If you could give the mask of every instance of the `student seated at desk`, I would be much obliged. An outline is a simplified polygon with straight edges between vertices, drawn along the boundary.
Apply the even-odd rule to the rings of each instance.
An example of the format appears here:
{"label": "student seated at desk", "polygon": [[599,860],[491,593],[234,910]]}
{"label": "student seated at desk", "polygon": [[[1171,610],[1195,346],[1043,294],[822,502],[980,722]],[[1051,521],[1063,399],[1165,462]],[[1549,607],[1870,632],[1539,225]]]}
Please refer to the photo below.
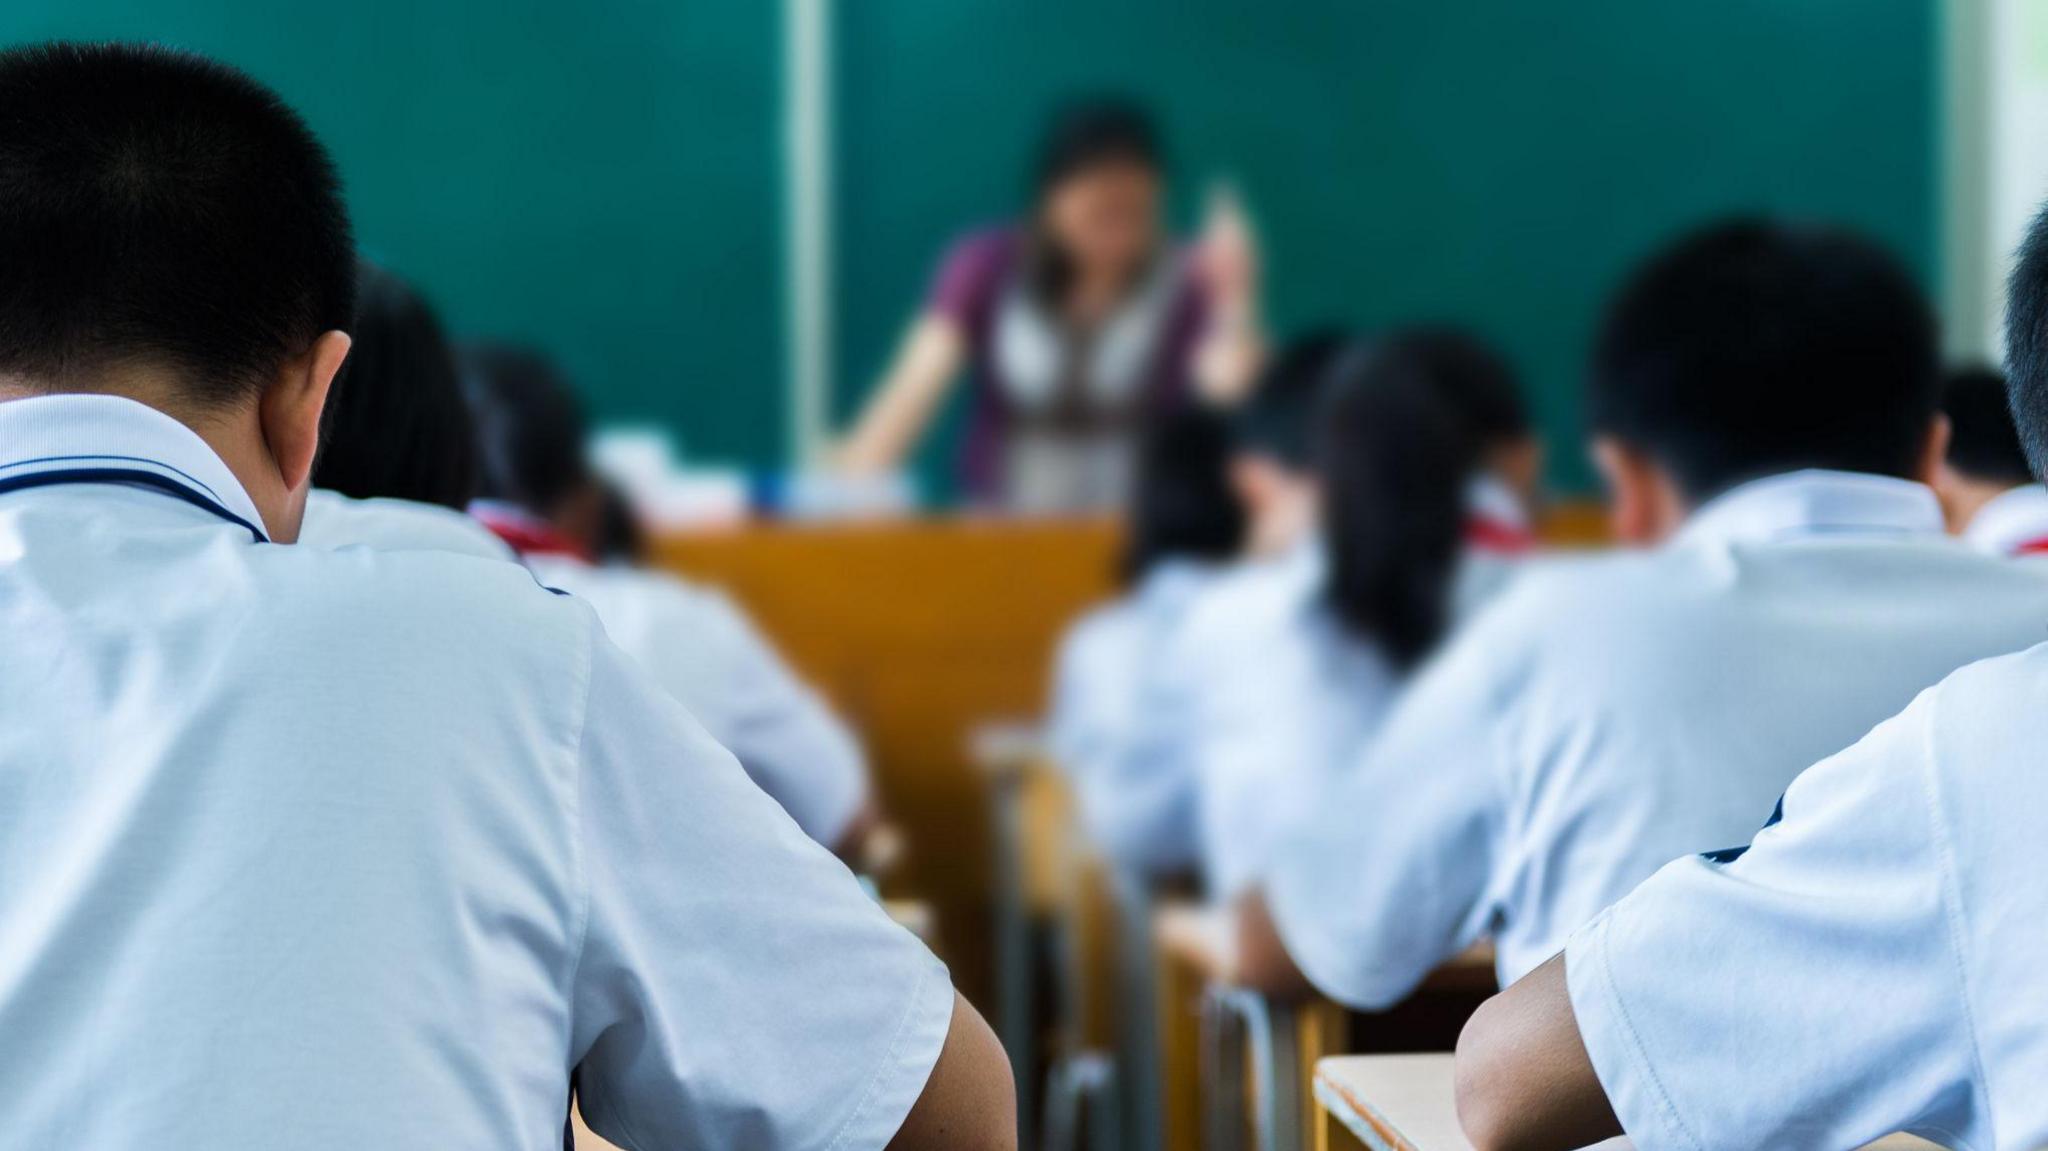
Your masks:
{"label": "student seated at desk", "polygon": [[1736,221],[1689,236],[1651,262],[1625,288],[1605,323],[1591,375],[1590,411],[1618,538],[1655,548],[1552,561],[1528,571],[1418,677],[1370,747],[1287,834],[1259,897],[1242,907],[1242,960],[1253,983],[1284,989],[1301,973],[1332,998],[1367,1009],[1398,1001],[1437,964],[1485,936],[1495,939],[1503,983],[1554,955],[1568,935],[1676,855],[1744,841],[1800,768],[1853,738],[1961,664],[2032,643],[2048,616],[2048,572],[1979,555],[1946,538],[1930,478],[1942,455],[1934,319],[1908,275],[1872,246],[1840,232]]}
{"label": "student seated at desk", "polygon": [[[1459,1117],[1480,1151],[1578,1147],[1623,1131],[1642,1149],[1796,1146],[1854,1147],[1901,1129],[1956,1148],[2048,1147],[2047,886],[2040,881],[2041,825],[2048,816],[2048,780],[2039,756],[2048,739],[2048,644],[1959,670],[1848,748],[1801,773],[1751,847],[1676,860],[1571,938],[1567,949],[1481,1009],[1459,1041]],[[2013,409],[2036,476],[2048,474],[2048,215],[2035,220],[2010,282],[2007,339]]]}
{"label": "student seated at desk", "polygon": [[[1229,484],[1243,512],[1243,534],[1236,562],[1219,578],[1207,582],[1143,669],[1137,689],[1134,722],[1122,744],[1091,770],[1099,795],[1119,798],[1098,802],[1090,829],[1107,855],[1119,866],[1149,877],[1185,873],[1200,862],[1196,821],[1198,755],[1206,670],[1237,657],[1257,658],[1321,585],[1322,558],[1315,537],[1318,504],[1311,462],[1313,417],[1327,370],[1344,351],[1348,336],[1338,328],[1314,329],[1287,343],[1262,375],[1255,390],[1230,417]],[[1196,614],[1210,621],[1195,627]]]}
{"label": "student seated at desk", "polygon": [[317,460],[299,543],[329,548],[359,545],[383,549],[448,551],[506,561],[517,561],[512,549],[463,510],[475,498],[478,484],[478,457],[474,427],[458,379],[452,350],[430,305],[397,277],[364,261],[359,267],[356,316],[352,345],[329,401],[324,444]]}
{"label": "student seated at desk", "polygon": [[484,345],[464,352],[464,379],[482,445],[482,498],[471,511],[515,549],[540,582],[589,602],[611,637],[676,697],[813,838],[852,859],[878,821],[863,754],[857,739],[808,686],[803,684],[737,605],[721,594],[665,573],[602,562],[596,546],[604,531],[609,495],[586,457],[587,423],[580,403],[551,360],[529,350]]}
{"label": "student seated at desk", "polygon": [[1085,827],[1108,855],[1154,873],[1185,866],[1192,861],[1175,847],[1124,838],[1131,830],[1186,825],[1187,815],[1152,811],[1153,806],[1186,801],[1179,788],[1148,786],[1150,779],[1116,779],[1113,763],[1126,750],[1138,721],[1138,690],[1188,607],[1236,553],[1245,532],[1245,515],[1227,481],[1229,434],[1222,418],[1205,408],[1188,408],[1161,416],[1141,437],[1132,504],[1125,527],[1123,574],[1128,589],[1118,599],[1085,615],[1063,637],[1056,660],[1047,738],[1055,760],[1074,782]]}
{"label": "student seated at desk", "polygon": [[1981,367],[1952,371],[1943,386],[1942,408],[1951,428],[1947,454],[1933,482],[1952,531],[1980,550],[2003,556],[2048,555],[2048,491],[2031,474],[2006,398],[2005,377],[1993,368]]}
{"label": "student seated at desk", "polygon": [[243,74],[170,49],[55,45],[0,51],[0,697],[0,1107],[9,1146],[131,1151],[247,1140],[292,1151],[395,1147],[550,1148],[564,1132],[572,1081],[593,1129],[635,1147],[1015,1147],[1005,1057],[934,959],[613,644],[584,604],[546,592],[516,566],[445,553],[295,547],[328,391],[350,347],[355,255],[332,161],[294,112]]}
{"label": "student seated at desk", "polygon": [[[1382,339],[1357,341],[1328,370],[1315,433],[1323,578],[1277,625],[1261,652],[1205,665],[1195,732],[1199,840],[1205,888],[1213,899],[1232,899],[1262,872],[1296,806],[1369,738],[1393,701],[1405,676],[1435,649],[1459,611],[1470,492],[1476,485],[1478,447],[1455,409],[1448,379],[1464,369],[1464,345],[1436,332],[1398,332]],[[1506,565],[1487,560],[1485,582],[1497,587]]]}

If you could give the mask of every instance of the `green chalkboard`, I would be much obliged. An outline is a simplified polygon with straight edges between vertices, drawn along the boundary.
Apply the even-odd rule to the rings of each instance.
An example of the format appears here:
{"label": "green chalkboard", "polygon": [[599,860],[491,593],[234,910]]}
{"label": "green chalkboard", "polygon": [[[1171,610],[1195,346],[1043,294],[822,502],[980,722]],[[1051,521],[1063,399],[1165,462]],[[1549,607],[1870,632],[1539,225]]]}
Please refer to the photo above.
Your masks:
{"label": "green chalkboard", "polygon": [[[1756,207],[1852,221],[1884,237],[1930,278],[1936,265],[1936,0],[843,0],[835,6],[837,410],[848,413],[870,386],[949,237],[1015,210],[1038,117],[1056,95],[1081,87],[1117,86],[1150,99],[1169,123],[1184,209],[1206,178],[1228,174],[1242,185],[1265,231],[1276,320],[1465,317],[1498,340],[1526,367],[1547,425],[1559,436],[1558,478],[1583,483],[1575,436],[1577,367],[1598,303],[1625,266],[1672,229],[1712,213]],[[264,0],[10,0],[0,7],[0,42],[60,36],[163,39],[221,56],[274,85],[307,114],[341,160],[366,249],[426,285],[459,329],[536,339],[565,357],[607,417],[661,420],[699,454],[771,465],[783,449],[779,5],[771,0],[608,0],[601,4],[388,0],[305,6]],[[933,444],[924,463],[941,476],[945,445]]]}
{"label": "green chalkboard", "polygon": [[839,75],[841,402],[850,408],[870,383],[942,246],[955,230],[1015,209],[1041,109],[1065,90],[1110,85],[1148,97],[1168,123],[1185,203],[1209,176],[1234,176],[1259,218],[1270,257],[1272,310],[1282,326],[1329,316],[1374,323],[1421,317],[1465,318],[1496,339],[1523,365],[1559,447],[1552,471],[1567,486],[1584,483],[1575,398],[1584,345],[1602,299],[1628,264],[1675,228],[1715,213],[1754,208],[1850,221],[1884,238],[1930,280],[1937,265],[1937,12],[1929,0],[1119,0],[854,0],[842,6]]}
{"label": "green chalkboard", "polygon": [[703,3],[627,0],[590,4],[492,0],[352,0],[328,5],[269,0],[8,0],[0,9],[0,41],[13,43],[50,37],[156,39],[204,52],[242,67],[273,86],[306,115],[340,161],[365,250],[423,284],[461,331],[528,338],[562,355],[607,417],[662,421],[693,449],[724,458],[771,461],[783,448],[778,5],[761,0]]}

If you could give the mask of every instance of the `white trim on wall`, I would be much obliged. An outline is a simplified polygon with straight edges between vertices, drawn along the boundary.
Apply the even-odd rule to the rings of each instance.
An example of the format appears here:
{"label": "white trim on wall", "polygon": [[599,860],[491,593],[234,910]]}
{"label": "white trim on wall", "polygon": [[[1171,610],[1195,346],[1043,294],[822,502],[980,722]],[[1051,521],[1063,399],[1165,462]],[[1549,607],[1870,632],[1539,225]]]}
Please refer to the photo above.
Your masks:
{"label": "white trim on wall", "polygon": [[784,276],[788,463],[799,468],[817,461],[829,436],[832,358],[834,336],[832,235],[831,0],[783,0],[783,51],[785,263]]}

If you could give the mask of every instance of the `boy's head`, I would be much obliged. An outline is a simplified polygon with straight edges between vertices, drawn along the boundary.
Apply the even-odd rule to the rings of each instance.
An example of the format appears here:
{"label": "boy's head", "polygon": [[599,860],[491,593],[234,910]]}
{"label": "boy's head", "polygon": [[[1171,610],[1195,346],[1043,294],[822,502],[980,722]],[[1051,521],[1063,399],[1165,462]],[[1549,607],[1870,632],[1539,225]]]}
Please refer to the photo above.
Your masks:
{"label": "boy's head", "polygon": [[1145,430],[1141,441],[1124,553],[1125,578],[1136,581],[1167,560],[1223,560],[1236,554],[1245,536],[1245,513],[1230,485],[1228,475],[1230,444],[1228,429],[1220,417],[1203,407],[1192,406],[1161,416]]}
{"label": "boy's head", "polygon": [[334,167],[304,123],[273,94],[237,71],[184,53],[149,46],[53,44],[0,51],[0,395],[81,392],[119,393],[154,405],[201,431],[243,482],[277,539],[295,539],[326,391],[349,346],[355,271],[350,228]]}
{"label": "boy's head", "polygon": [[1313,527],[1315,516],[1314,431],[1328,374],[1347,346],[1348,334],[1338,327],[1313,328],[1283,345],[1232,416],[1231,484],[1244,507],[1248,521],[1248,545],[1254,553],[1270,554],[1291,545]]}
{"label": "boy's head", "polygon": [[327,406],[327,438],[313,473],[316,486],[358,498],[385,497],[463,509],[476,495],[478,471],[475,429],[458,378],[453,352],[432,306],[397,276],[364,261],[360,270],[353,346]]}
{"label": "boy's head", "polygon": [[481,459],[480,497],[520,507],[596,552],[603,541],[607,495],[590,464],[587,451],[588,424],[580,399],[551,358],[534,349],[502,344],[482,343],[465,347],[460,354],[462,381],[476,425]]}
{"label": "boy's head", "polygon": [[1589,400],[1597,463],[1611,486],[1616,536],[1633,543],[1667,536],[1700,503],[1747,480],[1801,468],[1824,468],[1928,480],[1941,454],[1942,426],[1937,413],[1938,341],[1933,314],[1908,273],[1876,246],[1843,231],[1739,220],[1696,231],[1649,261],[1624,287],[1607,317],[1595,349]]}
{"label": "boy's head", "polygon": [[2021,246],[2008,285],[2006,335],[2007,399],[2019,438],[2035,478],[2048,477],[2048,209],[2035,217]]}
{"label": "boy's head", "polygon": [[1979,365],[1950,370],[1942,384],[1941,408],[1950,431],[1945,458],[1935,474],[1934,486],[1952,532],[1962,533],[1986,502],[2033,480],[2008,403],[2004,375],[1993,368]]}

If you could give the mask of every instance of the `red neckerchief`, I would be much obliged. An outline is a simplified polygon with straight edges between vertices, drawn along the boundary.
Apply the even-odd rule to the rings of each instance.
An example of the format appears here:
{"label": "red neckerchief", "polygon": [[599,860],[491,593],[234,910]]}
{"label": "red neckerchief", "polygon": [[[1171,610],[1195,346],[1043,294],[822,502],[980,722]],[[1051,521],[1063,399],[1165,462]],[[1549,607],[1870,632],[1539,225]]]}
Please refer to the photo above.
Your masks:
{"label": "red neckerchief", "polygon": [[1467,520],[1464,532],[1465,542],[1473,549],[1484,553],[1507,556],[1522,555],[1535,549],[1537,541],[1533,533],[1521,526],[1474,515]]}
{"label": "red neckerchief", "polygon": [[2025,555],[2048,554],[2048,537],[2040,537],[2022,543],[2013,548],[2011,554],[2016,555]]}
{"label": "red neckerchief", "polygon": [[470,514],[523,558],[530,556],[564,556],[588,563],[595,562],[587,548],[572,538],[536,518],[503,512],[490,507],[472,506],[469,510]]}

